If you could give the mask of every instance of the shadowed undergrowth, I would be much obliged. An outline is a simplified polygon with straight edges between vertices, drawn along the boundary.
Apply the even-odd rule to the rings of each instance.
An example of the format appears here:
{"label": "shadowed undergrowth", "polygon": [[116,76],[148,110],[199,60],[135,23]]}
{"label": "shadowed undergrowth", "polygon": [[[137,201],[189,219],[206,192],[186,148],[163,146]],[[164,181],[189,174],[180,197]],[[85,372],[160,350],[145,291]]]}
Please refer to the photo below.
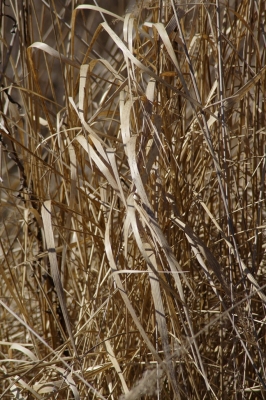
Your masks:
{"label": "shadowed undergrowth", "polygon": [[1,169],[0,238],[1,308],[0,383],[2,398],[37,399],[252,399],[265,398],[266,381],[265,368],[265,169],[266,165],[265,116],[265,54],[265,1],[140,1],[136,4],[100,2],[90,5],[80,1],[50,2],[29,0],[22,2],[11,1],[1,2]]}

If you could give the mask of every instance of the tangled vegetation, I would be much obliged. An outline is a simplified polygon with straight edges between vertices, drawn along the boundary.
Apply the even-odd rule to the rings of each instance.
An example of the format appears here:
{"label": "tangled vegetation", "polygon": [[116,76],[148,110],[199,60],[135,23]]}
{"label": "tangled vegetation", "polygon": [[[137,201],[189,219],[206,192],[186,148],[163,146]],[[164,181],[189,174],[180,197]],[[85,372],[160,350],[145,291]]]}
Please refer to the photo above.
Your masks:
{"label": "tangled vegetation", "polygon": [[265,21],[266,5],[264,0],[201,0],[196,2],[181,0],[98,1],[64,0],[7,0],[1,2],[1,106],[0,275],[1,340],[0,345],[0,399],[158,399],[266,399],[265,348],[266,223],[265,202],[266,132],[266,40]]}

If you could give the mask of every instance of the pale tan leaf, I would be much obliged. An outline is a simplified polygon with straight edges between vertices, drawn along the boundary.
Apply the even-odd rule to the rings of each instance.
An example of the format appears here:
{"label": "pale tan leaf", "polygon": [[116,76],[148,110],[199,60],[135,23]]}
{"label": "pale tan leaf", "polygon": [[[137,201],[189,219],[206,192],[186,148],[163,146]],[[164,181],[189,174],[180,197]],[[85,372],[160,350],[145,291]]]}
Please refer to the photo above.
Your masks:
{"label": "pale tan leaf", "polygon": [[[97,154],[93,148],[87,141],[83,135],[77,135],[76,139],[87,153],[90,155],[92,159],[95,163],[100,171],[104,174],[106,178],[108,183],[112,186],[117,193],[119,193],[119,189],[116,181],[112,173],[111,172],[111,168],[108,161],[108,164]],[[105,154],[104,158],[108,160],[106,153],[103,154]]]}
{"label": "pale tan leaf", "polygon": [[55,248],[54,236],[52,226],[51,205],[51,201],[49,200],[43,203],[42,210],[42,216],[47,247],[50,264],[51,269],[51,273],[56,290],[64,318],[67,329],[74,352],[77,357],[77,351],[71,328],[65,299],[64,292],[60,276]]}
{"label": "pale tan leaf", "polygon": [[[114,275],[114,280],[125,304],[132,317],[134,322],[142,337],[144,341],[156,360],[160,363],[162,362],[159,356],[154,347],[150,341],[137,316],[135,311],[131,304],[123,285],[119,275]],[[105,249],[108,260],[112,271],[116,271],[117,269],[115,261],[113,255],[110,239],[110,219],[108,219],[105,232]],[[132,206],[132,202],[128,202],[128,207]]]}
{"label": "pale tan leaf", "polygon": [[113,173],[116,179],[117,185],[119,189],[121,199],[126,207],[126,202],[123,189],[122,188],[121,182],[118,171],[116,162],[115,153],[115,149],[111,148],[108,148],[106,151],[109,162],[112,168]]}
{"label": "pale tan leaf", "polygon": [[34,353],[33,352],[22,345],[17,343],[15,343],[11,345],[9,351],[16,350],[21,352],[26,355],[29,359],[33,361],[37,361],[38,360]]}
{"label": "pale tan leaf", "polygon": [[63,61],[62,62],[70,65],[76,68],[80,68],[79,64],[78,63],[59,53],[59,52],[48,45],[44,43],[40,42],[36,42],[29,46],[28,51],[30,51],[35,48],[41,50],[54,57],[58,59]]}
{"label": "pale tan leaf", "polygon": [[105,344],[108,355],[118,375],[120,380],[125,394],[129,392],[123,373],[116,357],[114,353],[113,349],[109,340],[105,340]]}
{"label": "pale tan leaf", "polygon": [[97,12],[106,14],[111,16],[118,20],[122,21],[124,20],[123,17],[120,16],[111,12],[106,9],[102,8],[98,6],[92,5],[83,4],[78,6],[77,6],[75,10],[73,11],[82,10],[88,10],[97,11]]}

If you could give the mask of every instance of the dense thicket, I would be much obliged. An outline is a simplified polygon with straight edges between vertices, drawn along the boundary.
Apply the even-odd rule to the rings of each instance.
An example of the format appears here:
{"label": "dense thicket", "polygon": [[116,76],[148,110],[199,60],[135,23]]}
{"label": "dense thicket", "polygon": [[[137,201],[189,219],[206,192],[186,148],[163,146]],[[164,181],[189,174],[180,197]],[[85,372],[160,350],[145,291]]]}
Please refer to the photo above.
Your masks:
{"label": "dense thicket", "polygon": [[265,248],[266,88],[265,0],[217,0],[194,2],[167,0],[140,1],[136,3],[96,1],[91,5],[82,1],[7,0],[1,2],[1,107],[0,292],[1,327],[0,358],[0,386],[3,399],[149,399],[265,399],[265,309],[266,259]]}

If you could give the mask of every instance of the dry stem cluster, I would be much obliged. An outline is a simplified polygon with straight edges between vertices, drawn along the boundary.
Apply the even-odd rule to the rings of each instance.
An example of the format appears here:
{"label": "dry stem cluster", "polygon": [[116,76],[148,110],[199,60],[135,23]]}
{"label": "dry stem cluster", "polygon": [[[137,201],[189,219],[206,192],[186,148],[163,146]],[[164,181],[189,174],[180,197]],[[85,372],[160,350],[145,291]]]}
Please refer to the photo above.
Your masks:
{"label": "dry stem cluster", "polygon": [[168,0],[140,1],[132,6],[122,2],[100,2],[64,1],[11,0],[1,2],[1,137],[0,261],[1,287],[0,398],[39,399],[265,399],[266,380],[265,367],[265,250],[266,86],[265,73],[266,41],[264,0],[216,0],[192,2]]}

